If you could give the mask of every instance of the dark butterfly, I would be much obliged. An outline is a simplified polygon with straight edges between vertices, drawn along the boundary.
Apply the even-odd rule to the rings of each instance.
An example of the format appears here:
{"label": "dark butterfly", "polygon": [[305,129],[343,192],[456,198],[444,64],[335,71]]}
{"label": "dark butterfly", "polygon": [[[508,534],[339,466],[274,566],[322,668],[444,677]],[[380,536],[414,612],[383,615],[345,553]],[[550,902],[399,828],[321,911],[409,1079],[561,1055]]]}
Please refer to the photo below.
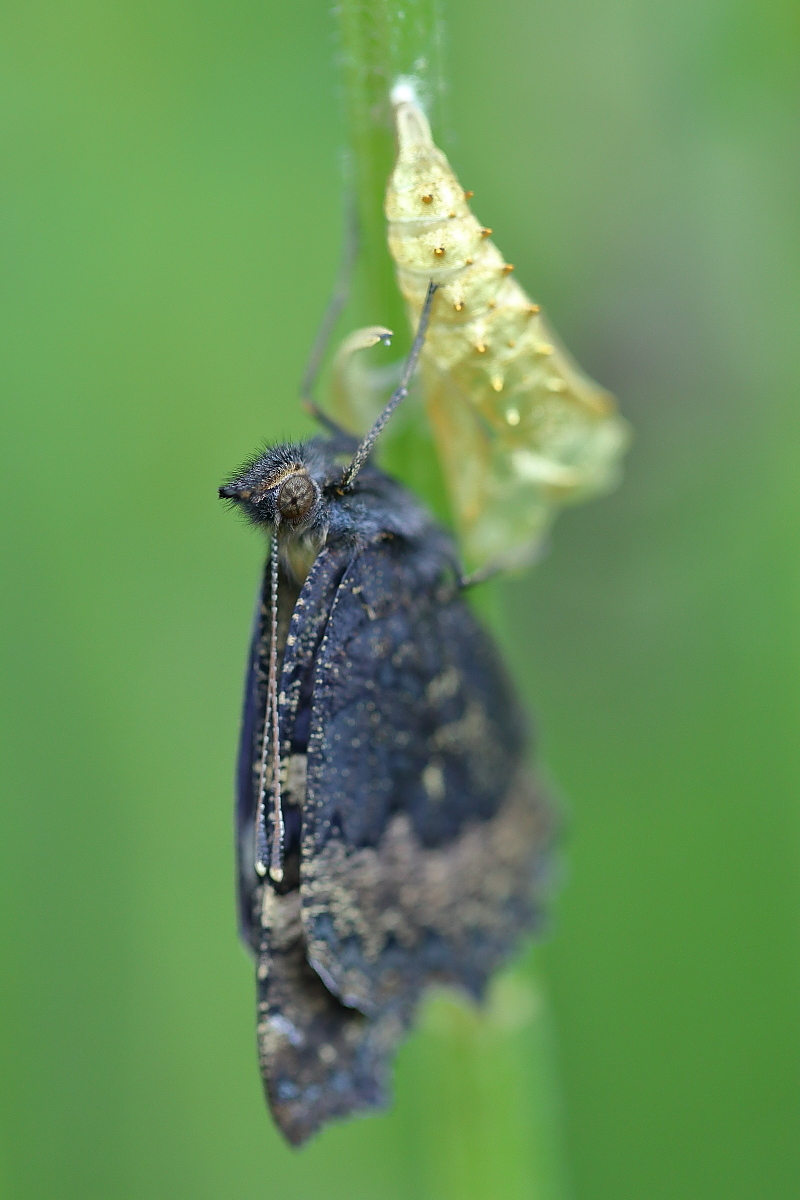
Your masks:
{"label": "dark butterfly", "polygon": [[362,444],[339,431],[300,445],[276,445],[249,462],[219,493],[270,533],[271,547],[252,641],[238,769],[237,835],[241,934],[257,959],[259,1059],[268,1103],[287,1140],[299,1145],[329,1120],[386,1104],[392,1052],[410,1027],[420,996],[432,983],[455,985],[480,999],[488,978],[539,920],[551,823],[548,808],[525,766],[526,722],[494,645],[462,598],[463,581],[451,538],[410,493],[368,461],[374,443],[406,389],[421,348],[434,289],[432,285],[400,386]]}

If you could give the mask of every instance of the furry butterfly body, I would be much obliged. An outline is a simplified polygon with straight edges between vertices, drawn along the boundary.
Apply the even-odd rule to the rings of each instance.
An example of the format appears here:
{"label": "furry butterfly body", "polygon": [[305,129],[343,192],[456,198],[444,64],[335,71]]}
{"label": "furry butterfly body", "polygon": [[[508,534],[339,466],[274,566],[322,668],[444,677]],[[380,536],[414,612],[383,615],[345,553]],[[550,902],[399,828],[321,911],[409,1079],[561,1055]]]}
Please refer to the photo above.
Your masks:
{"label": "furry butterfly body", "polygon": [[[329,1120],[387,1103],[390,1061],[426,988],[436,983],[457,985],[479,999],[489,976],[540,918],[551,823],[549,811],[525,766],[527,739],[522,711],[495,648],[462,598],[451,539],[408,491],[368,464],[348,491],[341,489],[342,460],[356,445],[320,438],[301,446],[277,447],[252,462],[221,492],[267,528],[289,479],[306,478],[319,501],[282,537],[276,608],[269,565],[253,634],[239,758],[237,816],[240,921],[243,939],[256,958],[259,1059],[269,1106],[287,1139],[298,1145]],[[269,709],[268,687],[274,613],[279,665],[277,695],[282,857],[279,879],[258,871],[257,832]],[[275,836],[274,814],[265,812],[267,841]]]}

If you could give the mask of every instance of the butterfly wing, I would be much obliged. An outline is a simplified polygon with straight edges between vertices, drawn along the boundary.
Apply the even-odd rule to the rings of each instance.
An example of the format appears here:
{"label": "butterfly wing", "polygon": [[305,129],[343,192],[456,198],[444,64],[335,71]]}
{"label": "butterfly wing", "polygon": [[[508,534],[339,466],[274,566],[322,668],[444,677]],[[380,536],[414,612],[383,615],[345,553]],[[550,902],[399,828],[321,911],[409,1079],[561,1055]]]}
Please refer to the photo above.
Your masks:
{"label": "butterfly wing", "polygon": [[327,1122],[361,1110],[385,1107],[388,1102],[388,1075],[391,1058],[409,1023],[400,1010],[385,1011],[373,1019],[342,1004],[326,987],[308,962],[300,912],[300,895],[297,889],[281,895],[266,884],[262,890],[262,906],[259,918],[260,940],[257,963],[257,1036],[259,1061],[268,1103],[278,1126],[291,1143],[299,1146]]}
{"label": "butterfly wing", "polygon": [[332,994],[374,1018],[395,1011],[405,1022],[423,988],[435,982],[460,985],[479,997],[488,977],[538,916],[537,883],[549,837],[548,811],[524,770],[525,732],[519,706],[490,640],[442,574],[445,563],[394,538],[370,545],[352,561],[338,590],[318,657],[308,754],[308,788],[304,812],[301,869],[302,914],[309,960]]}
{"label": "butterfly wing", "polygon": [[269,579],[267,570],[258,592],[253,622],[246,675],[236,774],[235,832],[237,869],[237,907],[240,939],[254,952],[258,945],[258,934],[254,924],[253,908],[255,891],[259,881],[255,869],[255,819],[258,796],[258,766],[260,759],[260,742],[263,732],[266,697],[268,638],[267,608],[269,593]]}
{"label": "butterfly wing", "polygon": [[[280,892],[256,874],[254,864],[254,826],[258,796],[269,646],[269,578],[268,571],[257,602],[247,676],[237,778],[237,841],[239,917],[241,936],[256,957],[258,1055],[265,1093],[276,1123],[290,1143],[300,1145],[330,1120],[386,1104],[389,1063],[411,1017],[397,1009],[371,1018],[341,1004],[310,965],[300,915],[300,896],[289,850],[285,890]],[[292,765],[304,760],[315,658],[335,595],[353,550],[323,550],[318,556],[298,596],[283,574],[279,591],[279,640],[283,655],[280,704],[283,758],[289,768],[284,788],[284,813],[287,830],[299,827],[304,771],[291,771]]]}

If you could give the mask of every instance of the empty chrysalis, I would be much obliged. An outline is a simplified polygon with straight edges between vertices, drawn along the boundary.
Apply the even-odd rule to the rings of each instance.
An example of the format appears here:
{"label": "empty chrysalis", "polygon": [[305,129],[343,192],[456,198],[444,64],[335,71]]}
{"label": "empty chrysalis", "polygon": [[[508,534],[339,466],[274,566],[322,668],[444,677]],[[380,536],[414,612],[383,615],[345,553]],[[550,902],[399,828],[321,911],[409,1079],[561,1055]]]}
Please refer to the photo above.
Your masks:
{"label": "empty chrysalis", "polygon": [[419,107],[404,96],[396,106],[398,157],[385,194],[389,246],[412,327],[416,327],[430,281],[439,285],[421,358],[425,398],[465,559],[473,569],[492,564],[518,566],[532,560],[559,506],[606,491],[616,483],[619,459],[628,441],[628,425],[617,415],[614,398],[582,373],[556,339],[539,308],[511,275],[512,270],[468,206],[468,199],[442,151],[435,146],[427,119]]}

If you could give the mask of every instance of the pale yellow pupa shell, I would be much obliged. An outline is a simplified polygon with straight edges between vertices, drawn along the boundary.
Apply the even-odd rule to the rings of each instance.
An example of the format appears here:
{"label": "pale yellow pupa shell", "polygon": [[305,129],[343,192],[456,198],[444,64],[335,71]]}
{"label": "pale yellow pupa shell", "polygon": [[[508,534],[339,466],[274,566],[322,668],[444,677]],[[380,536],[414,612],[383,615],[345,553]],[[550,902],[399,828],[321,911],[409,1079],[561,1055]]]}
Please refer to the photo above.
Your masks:
{"label": "pale yellow pupa shell", "polygon": [[617,482],[619,458],[629,439],[627,424],[617,415],[614,398],[581,372],[555,338],[539,308],[510,274],[512,270],[466,203],[468,199],[442,151],[434,145],[426,116],[414,102],[406,101],[396,105],[398,156],[385,196],[389,246],[412,327],[416,326],[430,280],[438,284],[422,359],[425,397],[465,558],[472,570],[491,564],[521,565],[533,559],[558,507],[606,491]]}

